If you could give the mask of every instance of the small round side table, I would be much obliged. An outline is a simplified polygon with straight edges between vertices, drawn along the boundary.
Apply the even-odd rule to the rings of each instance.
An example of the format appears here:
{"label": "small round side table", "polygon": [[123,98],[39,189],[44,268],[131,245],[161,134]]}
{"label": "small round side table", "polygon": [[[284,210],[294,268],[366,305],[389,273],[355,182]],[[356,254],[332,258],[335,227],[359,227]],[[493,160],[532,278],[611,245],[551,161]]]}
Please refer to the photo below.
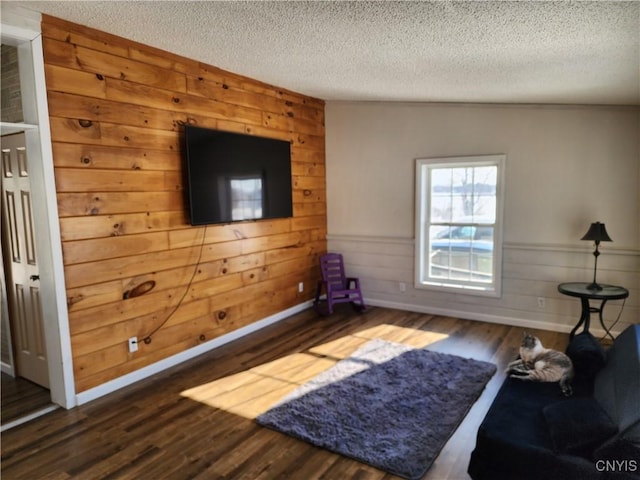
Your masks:
{"label": "small round side table", "polygon": [[[580,298],[582,309],[580,320],[570,333],[570,339],[574,336],[579,327],[584,324],[584,333],[589,331],[591,313],[598,313],[600,322],[602,327],[608,336],[612,339],[614,338],[610,331],[605,325],[603,319],[603,309],[608,300],[623,299],[629,297],[629,292],[625,287],[602,284],[600,290],[588,288],[591,284],[587,283],[574,282],[572,283],[563,283],[558,286],[558,291],[565,295]],[[591,307],[589,301],[592,300],[601,300],[600,307]]]}

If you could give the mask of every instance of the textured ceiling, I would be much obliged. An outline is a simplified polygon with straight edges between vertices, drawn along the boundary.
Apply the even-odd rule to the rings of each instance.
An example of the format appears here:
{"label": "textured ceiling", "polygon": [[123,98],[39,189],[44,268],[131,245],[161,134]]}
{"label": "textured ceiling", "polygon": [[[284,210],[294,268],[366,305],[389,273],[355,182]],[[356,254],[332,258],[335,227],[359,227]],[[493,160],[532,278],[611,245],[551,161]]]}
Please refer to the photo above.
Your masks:
{"label": "textured ceiling", "polygon": [[640,2],[496,1],[447,2],[361,2],[299,1],[295,2],[169,1],[72,1],[23,1],[19,5],[147,44],[278,86],[326,100],[350,100],[495,103],[640,104]]}

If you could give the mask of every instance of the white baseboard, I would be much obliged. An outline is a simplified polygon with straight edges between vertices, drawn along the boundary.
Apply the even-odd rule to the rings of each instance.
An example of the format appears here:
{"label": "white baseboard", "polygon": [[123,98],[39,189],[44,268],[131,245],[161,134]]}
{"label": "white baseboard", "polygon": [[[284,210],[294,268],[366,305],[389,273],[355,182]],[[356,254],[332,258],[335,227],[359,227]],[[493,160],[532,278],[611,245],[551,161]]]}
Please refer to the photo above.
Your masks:
{"label": "white baseboard", "polygon": [[11,377],[15,377],[15,371],[13,366],[4,362],[0,362],[0,368],[1,372],[10,375]]}
{"label": "white baseboard", "polygon": [[[563,333],[570,333],[574,326],[536,320],[510,317],[504,317],[496,315],[469,312],[450,309],[437,308],[423,305],[410,304],[377,299],[368,297],[366,300],[367,305],[377,306],[421,313],[439,315],[486,322],[525,328],[553,331]],[[600,328],[593,328],[593,324],[588,331],[597,338],[605,336],[606,332]],[[611,333],[615,336],[622,332],[613,330]]]}
{"label": "white baseboard", "polygon": [[76,395],[76,405],[81,405],[135,383],[214,349],[273,324],[302,311],[308,308],[314,303],[310,300],[234,331],[190,349],[162,360],[83,392]]}

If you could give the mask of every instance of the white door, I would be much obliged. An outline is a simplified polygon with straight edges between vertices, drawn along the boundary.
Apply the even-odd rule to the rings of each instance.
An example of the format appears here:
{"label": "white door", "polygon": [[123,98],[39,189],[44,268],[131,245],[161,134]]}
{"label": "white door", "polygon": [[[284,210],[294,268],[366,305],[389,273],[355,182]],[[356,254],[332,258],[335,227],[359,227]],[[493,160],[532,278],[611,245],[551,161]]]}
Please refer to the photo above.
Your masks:
{"label": "white door", "polygon": [[24,133],[1,136],[2,165],[2,230],[7,292],[9,299],[11,327],[16,374],[49,389],[49,379],[39,284],[39,275],[37,263],[31,197],[30,182]]}

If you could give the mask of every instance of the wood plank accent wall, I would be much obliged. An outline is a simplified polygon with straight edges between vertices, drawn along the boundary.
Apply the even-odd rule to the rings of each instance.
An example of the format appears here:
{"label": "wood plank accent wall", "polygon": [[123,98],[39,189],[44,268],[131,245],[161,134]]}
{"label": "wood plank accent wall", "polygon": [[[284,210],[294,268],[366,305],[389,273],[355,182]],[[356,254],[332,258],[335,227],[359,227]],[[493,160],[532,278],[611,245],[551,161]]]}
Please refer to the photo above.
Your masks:
{"label": "wood plank accent wall", "polygon": [[[76,390],[86,390],[311,299],[319,276],[318,255],[326,250],[325,134],[323,102],[105,33],[44,15],[42,26],[47,87]],[[182,174],[181,140],[183,124],[188,124],[287,140],[291,141],[294,218],[192,228],[186,219]],[[136,335],[140,340],[157,330],[149,344],[140,343],[138,352],[129,353],[127,339]],[[130,298],[131,290],[149,280],[156,286],[146,294]],[[298,282],[304,282],[304,293],[298,293]]]}

